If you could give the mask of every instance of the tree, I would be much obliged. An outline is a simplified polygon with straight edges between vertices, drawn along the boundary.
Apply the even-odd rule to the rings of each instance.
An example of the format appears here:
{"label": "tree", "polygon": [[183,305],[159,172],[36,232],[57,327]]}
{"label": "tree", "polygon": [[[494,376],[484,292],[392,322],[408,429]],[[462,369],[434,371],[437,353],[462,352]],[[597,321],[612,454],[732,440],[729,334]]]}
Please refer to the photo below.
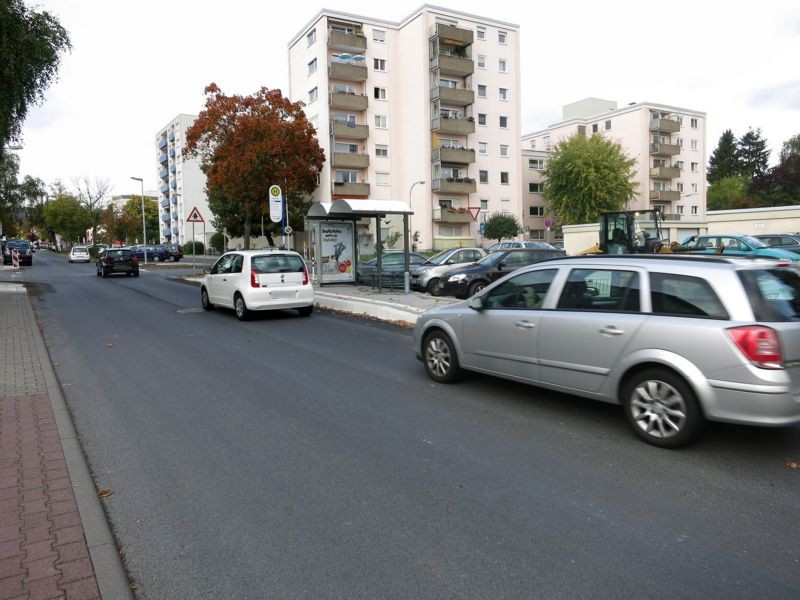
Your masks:
{"label": "tree", "polygon": [[488,239],[496,239],[498,242],[505,238],[512,238],[518,235],[522,229],[517,219],[513,215],[502,213],[494,213],[485,221],[484,230],[484,236]]}
{"label": "tree", "polygon": [[0,146],[0,232],[9,236],[16,234],[16,227],[21,205],[21,199],[19,191],[18,174],[18,157],[11,153],[3,153]]}
{"label": "tree", "polygon": [[756,198],[761,206],[783,206],[800,204],[800,154],[789,154],[786,159],[763,176],[755,179],[750,186],[749,193]]}
{"label": "tree", "polygon": [[77,178],[73,180],[77,190],[77,199],[84,207],[90,222],[89,226],[92,230],[92,240],[96,241],[96,231],[100,221],[100,216],[106,205],[108,203],[111,186],[107,180],[96,179],[92,182],[87,175],[80,179]]}
{"label": "tree", "polygon": [[748,190],[750,183],[749,178],[739,175],[735,175],[718,180],[708,188],[707,197],[707,210],[723,210],[747,208],[758,206],[748,195]]}
{"label": "tree", "polygon": [[199,157],[202,169],[207,177],[206,189],[210,208],[226,227],[233,224],[228,221],[236,217],[241,223],[245,247],[249,247],[253,219],[265,212],[269,202],[268,191],[271,185],[280,185],[285,199],[292,199],[298,194],[310,194],[316,188],[317,175],[324,165],[325,156],[316,139],[316,130],[306,118],[300,102],[292,103],[277,89],[273,90],[263,87],[251,96],[226,96],[215,83],[205,88],[206,98],[205,108],[186,134],[187,143],[183,154],[188,157]]}
{"label": "tree", "polygon": [[627,157],[620,145],[600,135],[586,137],[577,134],[558,143],[554,148],[543,173],[545,178],[543,194],[548,203],[548,211],[562,224],[597,222],[600,212],[623,209],[634,196],[636,185],[633,181],[636,161]]}
{"label": "tree", "polygon": [[793,136],[788,140],[783,143],[780,155],[780,162],[782,163],[788,160],[791,155],[800,155],[800,134],[798,134]]}
{"label": "tree", "polygon": [[739,152],[741,168],[740,174],[753,178],[761,177],[767,173],[769,157],[770,153],[767,147],[767,141],[761,137],[761,132],[760,128],[753,131],[751,127],[747,133],[743,135],[739,141]]}
{"label": "tree", "polygon": [[24,207],[24,229],[31,240],[35,240],[39,235],[38,231],[44,230],[44,215],[43,211],[47,194],[46,189],[46,185],[43,180],[26,175],[19,186],[19,192],[20,200]]}
{"label": "tree", "polygon": [[37,12],[26,7],[21,0],[5,0],[0,5],[0,148],[8,142],[18,138],[30,105],[41,102],[44,97],[44,92],[56,78],[63,51],[72,49],[68,34],[55,17],[45,11]]}
{"label": "tree", "polygon": [[712,184],[726,178],[734,177],[740,174],[742,168],[738,145],[733,133],[729,128],[721,136],[717,146],[710,156],[707,172],[707,179],[708,183]]}
{"label": "tree", "polygon": [[[130,200],[125,204],[122,210],[124,216],[130,224],[129,233],[129,239],[143,239],[142,224],[142,195],[132,195]],[[159,211],[157,202],[153,199],[146,196],[144,197],[145,223],[146,229],[150,243],[154,243],[158,239],[159,225]]]}
{"label": "tree", "polygon": [[87,230],[91,225],[92,220],[85,206],[74,195],[67,192],[61,187],[54,198],[49,201],[43,210],[48,229],[59,234],[68,241],[74,242],[79,240],[85,236]]}
{"label": "tree", "polygon": [[214,249],[220,254],[223,252],[224,244],[224,235],[220,232],[215,232],[210,236],[209,241],[209,246]]}

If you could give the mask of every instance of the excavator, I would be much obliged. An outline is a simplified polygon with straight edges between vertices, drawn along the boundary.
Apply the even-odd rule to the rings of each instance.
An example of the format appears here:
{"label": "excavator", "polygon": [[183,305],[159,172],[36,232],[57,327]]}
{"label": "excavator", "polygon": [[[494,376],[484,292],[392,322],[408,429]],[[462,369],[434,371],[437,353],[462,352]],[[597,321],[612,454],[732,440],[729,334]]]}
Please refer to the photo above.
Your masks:
{"label": "excavator", "polygon": [[579,255],[592,254],[629,254],[652,253],[670,253],[687,252],[690,251],[676,242],[670,244],[669,240],[664,238],[662,231],[660,210],[655,209],[634,211],[616,211],[600,213],[600,236],[599,243],[578,253]]}

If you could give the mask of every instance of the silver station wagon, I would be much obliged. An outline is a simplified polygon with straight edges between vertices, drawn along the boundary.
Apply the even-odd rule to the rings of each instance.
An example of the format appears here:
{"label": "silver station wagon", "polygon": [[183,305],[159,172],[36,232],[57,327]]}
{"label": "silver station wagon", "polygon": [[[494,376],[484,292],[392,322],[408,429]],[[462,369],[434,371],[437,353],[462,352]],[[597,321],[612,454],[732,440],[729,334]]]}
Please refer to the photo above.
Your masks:
{"label": "silver station wagon", "polygon": [[437,382],[453,382],[467,369],[620,405],[633,430],[648,443],[663,447],[677,447],[696,439],[707,420],[751,425],[778,426],[800,423],[800,275],[796,268],[775,260],[686,255],[616,255],[552,259],[515,271],[465,301],[427,311],[417,320],[413,345],[429,376]]}

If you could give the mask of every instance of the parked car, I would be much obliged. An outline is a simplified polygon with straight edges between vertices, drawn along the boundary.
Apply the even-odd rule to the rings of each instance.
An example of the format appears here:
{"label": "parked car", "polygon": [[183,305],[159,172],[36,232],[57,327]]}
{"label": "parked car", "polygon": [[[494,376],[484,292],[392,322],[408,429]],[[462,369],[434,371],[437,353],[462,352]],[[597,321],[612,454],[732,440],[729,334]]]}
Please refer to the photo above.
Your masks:
{"label": "parked car", "polygon": [[682,245],[690,249],[695,253],[708,254],[723,254],[729,256],[746,256],[779,259],[794,261],[800,260],[800,255],[788,251],[780,248],[770,248],[763,242],[751,236],[741,235],[714,234],[694,236],[684,239]]}
{"label": "parked car", "polygon": [[747,260],[731,256],[658,255],[614,256],[605,255],[573,257],[547,261],[512,273],[466,301],[430,310],[417,319],[414,335],[414,349],[431,379],[451,383],[465,371],[480,372],[598,400],[622,405],[629,424],[642,440],[660,447],[674,447],[690,442],[700,434],[707,420],[751,425],[778,426],[800,423],[797,391],[800,387],[800,273],[788,264],[771,260]]}
{"label": "parked car", "polygon": [[557,247],[546,242],[540,241],[531,241],[515,241],[497,242],[491,245],[487,248],[487,252],[492,252],[500,250],[515,248],[549,249],[558,249]]}
{"label": "parked car", "polygon": [[752,236],[770,247],[779,248],[796,253],[800,254],[800,234],[786,233],[788,234],[762,234]]}
{"label": "parked car", "polygon": [[15,248],[18,253],[19,265],[32,265],[33,253],[33,249],[30,242],[26,240],[6,240],[3,250],[3,265],[12,265],[12,252]]}
{"label": "parked car", "polygon": [[[168,260],[168,255],[164,245],[153,245],[147,244],[147,260],[153,262],[160,262]],[[145,260],[144,245],[135,245],[130,247],[131,250],[140,262]]]}
{"label": "parked car", "polygon": [[89,250],[86,246],[73,246],[70,250],[68,257],[68,263],[79,262],[90,262],[91,258]]}
{"label": "parked car", "polygon": [[106,278],[113,274],[124,274],[127,276],[139,277],[139,262],[132,250],[128,248],[108,248],[96,262],[96,275]]}
{"label": "parked car", "polygon": [[423,263],[411,269],[411,288],[427,291],[434,296],[441,296],[440,275],[454,265],[472,263],[487,255],[482,248],[452,248],[444,250],[429,258]]}
{"label": "parked car", "polygon": [[211,310],[216,306],[233,308],[238,320],[247,320],[254,311],[296,308],[301,316],[308,316],[313,312],[314,292],[305,263],[301,255],[294,251],[265,249],[228,252],[218,259],[212,268],[205,271],[201,284],[201,302],[204,310]]}
{"label": "parked car", "polygon": [[167,257],[168,262],[177,262],[183,258],[183,253],[181,245],[177,244],[163,244]]}
{"label": "parked car", "polygon": [[490,283],[519,268],[530,265],[545,259],[564,256],[566,251],[554,249],[541,249],[513,248],[513,249],[494,251],[476,262],[468,265],[452,267],[443,273],[440,278],[441,294],[465,298],[479,292]]}
{"label": "parked car", "polygon": [[[390,251],[382,252],[381,261],[381,269],[382,273],[387,275],[403,273],[405,268],[404,255],[402,251]],[[356,268],[357,281],[368,280],[377,275],[377,257],[366,261],[357,263]],[[409,269],[424,263],[429,257],[418,253],[409,253]]]}

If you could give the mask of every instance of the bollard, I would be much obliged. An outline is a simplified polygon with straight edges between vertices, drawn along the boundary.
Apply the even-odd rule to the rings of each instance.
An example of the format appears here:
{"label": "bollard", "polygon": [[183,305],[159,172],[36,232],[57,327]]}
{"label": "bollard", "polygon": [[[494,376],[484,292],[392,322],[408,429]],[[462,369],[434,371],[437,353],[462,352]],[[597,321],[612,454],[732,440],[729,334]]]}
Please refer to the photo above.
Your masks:
{"label": "bollard", "polygon": [[16,248],[12,248],[12,268],[14,269],[18,269],[19,267],[19,253],[17,249]]}
{"label": "bollard", "polygon": [[404,273],[404,293],[406,294],[410,293],[410,274],[407,270]]}

